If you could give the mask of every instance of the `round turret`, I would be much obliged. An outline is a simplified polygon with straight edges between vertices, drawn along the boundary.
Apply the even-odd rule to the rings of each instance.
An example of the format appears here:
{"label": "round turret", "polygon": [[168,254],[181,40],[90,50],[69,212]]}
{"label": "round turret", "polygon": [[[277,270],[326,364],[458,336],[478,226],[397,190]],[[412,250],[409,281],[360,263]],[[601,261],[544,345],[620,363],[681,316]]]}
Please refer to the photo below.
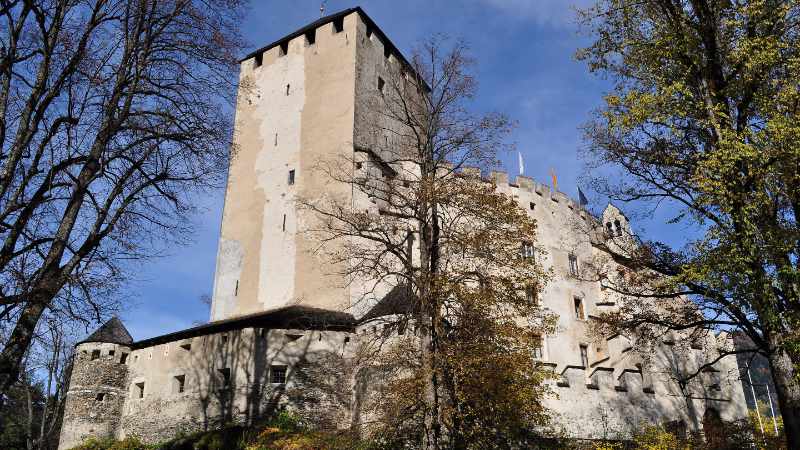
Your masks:
{"label": "round turret", "polygon": [[68,449],[81,443],[91,437],[101,438],[116,437],[118,427],[127,395],[128,373],[127,359],[131,352],[132,338],[119,319],[115,317],[108,321],[94,333],[76,346],[68,386],[59,449]]}

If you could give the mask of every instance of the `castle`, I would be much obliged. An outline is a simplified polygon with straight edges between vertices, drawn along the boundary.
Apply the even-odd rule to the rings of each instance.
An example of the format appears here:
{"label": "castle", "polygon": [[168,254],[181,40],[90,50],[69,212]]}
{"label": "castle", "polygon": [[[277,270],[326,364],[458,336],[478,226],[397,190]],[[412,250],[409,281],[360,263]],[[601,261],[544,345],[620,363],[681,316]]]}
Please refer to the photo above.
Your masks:
{"label": "castle", "polygon": [[[380,331],[385,320],[404,311],[394,290],[375,297],[369,309],[355,304],[359,288],[339,281],[313,251],[315,243],[298,230],[312,218],[293,203],[296,196],[352,195],[344,188],[310,173],[315,160],[324,155],[352,153],[365,123],[364,99],[375,94],[376,80],[395,65],[406,64],[404,57],[362,9],[354,8],[324,17],[243,58],[236,112],[235,156],[231,159],[218,251],[210,322],[204,325],[135,342],[120,321],[114,318],[77,345],[68,389],[59,449],[67,449],[92,436],[121,438],[134,435],[150,443],[233,420],[246,422],[275,407],[292,382],[293,365],[313,354],[329,353],[347,356],[359,339]],[[724,335],[693,343],[694,354],[678,363],[670,336],[645,366],[636,354],[633,343],[618,335],[596,343],[587,338],[587,325],[593,315],[613,310],[619,300],[599,283],[582,281],[573,276],[578,266],[599,251],[566,224],[575,221],[597,221],[566,195],[520,175],[512,184],[505,173],[495,172],[487,175],[500,191],[514,197],[538,223],[539,245],[546,248],[554,276],[540,296],[543,306],[559,316],[557,330],[544,338],[539,359],[559,376],[552,383],[556,395],[546,400],[569,437],[589,439],[623,435],[644,422],[668,424],[699,431],[709,415],[726,421],[746,417],[747,411],[734,357],[723,358],[697,378],[689,394],[669,376],[676,365],[697,367],[707,357],[705,350],[727,340]],[[613,236],[630,233],[630,222],[615,206],[608,206],[599,220]],[[333,411],[332,422],[348,426],[359,419],[354,411]]]}

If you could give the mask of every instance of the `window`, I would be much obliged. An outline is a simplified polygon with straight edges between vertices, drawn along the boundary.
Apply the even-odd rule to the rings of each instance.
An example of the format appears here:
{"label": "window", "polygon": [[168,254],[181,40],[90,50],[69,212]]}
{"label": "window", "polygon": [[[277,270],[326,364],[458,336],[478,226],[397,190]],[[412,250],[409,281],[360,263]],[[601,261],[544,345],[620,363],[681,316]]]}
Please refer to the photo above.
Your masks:
{"label": "window", "polygon": [[108,353],[109,356],[114,356],[115,354],[115,350],[110,350]]}
{"label": "window", "polygon": [[574,300],[574,304],[575,318],[579,320],[583,320],[585,319],[584,310],[582,299],[575,297]]}
{"label": "window", "polygon": [[535,254],[535,249],[532,243],[528,242],[523,242],[522,245],[522,257],[525,258],[534,258]]}
{"label": "window", "polygon": [[607,234],[611,236],[613,236],[613,227],[611,222],[607,222],[606,224]]}
{"label": "window", "polygon": [[[180,347],[186,351],[190,351],[191,349],[191,344],[190,342],[186,342],[180,345]],[[237,281],[237,287],[238,285],[238,279]]]}
{"label": "window", "polygon": [[287,97],[290,93],[290,84],[287,84],[286,87],[286,95]]}
{"label": "window", "polygon": [[355,165],[356,170],[361,170],[363,165],[362,162],[356,162]]}
{"label": "window", "polygon": [[239,280],[236,280],[235,284],[234,295],[234,296],[238,296]]}
{"label": "window", "polygon": [[254,67],[257,68],[263,65],[263,53],[260,53],[260,52],[254,56]]}
{"label": "window", "polygon": [[295,170],[293,169],[289,171],[288,176],[288,185],[294,185],[295,183]]}
{"label": "window", "polygon": [[333,21],[333,32],[335,33],[339,33],[343,31],[344,21],[344,17],[339,17]]}
{"label": "window", "polygon": [[176,375],[174,378],[174,388],[176,393],[183,393],[185,390],[185,375]]}
{"label": "window", "polygon": [[96,396],[96,401],[102,402],[103,401],[104,401],[106,394],[104,393],[98,393]]}
{"label": "window", "polygon": [[231,369],[229,368],[224,368],[222,369],[218,369],[218,371],[222,388],[226,388],[230,387],[231,383]]}
{"label": "window", "polygon": [[537,341],[533,350],[533,358],[538,359],[542,359],[543,357],[543,342],[540,336],[536,338]]}
{"label": "window", "polygon": [[525,290],[526,299],[528,303],[534,304],[538,303],[538,298],[535,286],[527,286]]}
{"label": "window", "polygon": [[274,146],[277,146],[278,144],[278,133],[275,133],[274,138]]}
{"label": "window", "polygon": [[225,334],[224,333],[221,337],[221,341],[224,345],[225,344],[228,342],[228,336]]}
{"label": "window", "polygon": [[533,211],[534,209],[535,211],[535,203],[533,202],[529,202],[529,209]]}
{"label": "window", "polygon": [[571,253],[569,255],[569,267],[570,275],[574,276],[578,276],[578,260],[576,255]]}
{"label": "window", "polygon": [[378,77],[377,85],[378,89],[378,91],[382,94],[384,93],[385,81],[380,77]]}
{"label": "window", "polygon": [[120,360],[120,364],[126,364],[127,361],[128,353],[122,353],[121,356]]}
{"label": "window", "polygon": [[286,337],[289,342],[297,341],[298,340],[304,336],[301,334],[294,334],[286,333]]}
{"label": "window", "polygon": [[138,382],[140,383],[135,383],[135,391],[136,397],[140,399],[144,397],[145,387],[145,383],[143,382]]}
{"label": "window", "polygon": [[290,42],[286,41],[279,44],[279,56],[284,56],[288,54],[288,49],[289,43]]}
{"label": "window", "polygon": [[315,44],[316,29],[308,30],[305,34],[306,44],[310,46]]}
{"label": "window", "polygon": [[580,345],[580,350],[581,364],[584,368],[589,367],[588,352],[588,346],[583,344]]}
{"label": "window", "polygon": [[91,354],[91,360],[96,360],[100,358],[100,350],[93,350]]}
{"label": "window", "polygon": [[286,384],[286,378],[287,370],[286,366],[274,365],[270,367],[270,382],[273,384]]}
{"label": "window", "polygon": [[371,39],[373,34],[373,30],[371,26],[367,25],[366,28],[366,37],[369,39]]}
{"label": "window", "polygon": [[617,236],[622,236],[622,231],[621,224],[619,220],[615,220],[614,223],[614,228],[616,237]]}

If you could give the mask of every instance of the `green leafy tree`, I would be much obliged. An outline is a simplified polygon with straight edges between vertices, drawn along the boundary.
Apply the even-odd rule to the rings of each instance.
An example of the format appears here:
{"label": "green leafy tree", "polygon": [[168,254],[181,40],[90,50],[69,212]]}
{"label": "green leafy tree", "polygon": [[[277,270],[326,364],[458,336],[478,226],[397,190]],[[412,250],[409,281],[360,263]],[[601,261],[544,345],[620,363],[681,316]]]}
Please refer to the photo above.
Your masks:
{"label": "green leafy tree", "polygon": [[[602,0],[582,13],[583,23],[594,41],[577,54],[593,71],[609,78],[614,85],[593,120],[586,127],[590,167],[603,174],[593,180],[597,190],[615,200],[672,208],[675,231],[687,236],[682,247],[635,239],[615,239],[633,243],[625,248],[618,243],[602,246],[618,261],[635,270],[620,277],[598,266],[595,276],[622,295],[635,298],[616,314],[603,316],[605,332],[639,332],[641,336],[657,330],[681,330],[693,333],[732,330],[744,332],[770,361],[789,448],[800,448],[800,404],[798,319],[800,311],[800,232],[797,221],[800,211],[800,4],[796,1],[762,0]],[[744,350],[719,350],[718,357]],[[690,298],[691,305],[675,298]]]}

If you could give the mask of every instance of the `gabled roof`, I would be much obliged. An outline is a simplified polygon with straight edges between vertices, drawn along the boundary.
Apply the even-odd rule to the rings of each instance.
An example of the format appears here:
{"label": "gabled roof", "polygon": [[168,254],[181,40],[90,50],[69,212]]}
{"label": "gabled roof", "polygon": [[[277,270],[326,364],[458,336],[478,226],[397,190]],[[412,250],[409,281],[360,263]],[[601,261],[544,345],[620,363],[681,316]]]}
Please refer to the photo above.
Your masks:
{"label": "gabled roof", "polygon": [[205,335],[248,328],[289,329],[322,330],[354,332],[356,321],[352,315],[344,312],[329,310],[301,305],[293,305],[262,312],[218,321],[191,328],[139,341],[132,344],[132,348],[142,348],[164,343]]}
{"label": "gabled roof", "polygon": [[301,36],[310,31],[356,12],[361,16],[364,21],[370,28],[380,38],[382,43],[391,50],[392,54],[402,61],[406,67],[411,67],[408,61],[400,51],[389,39],[386,35],[368,15],[364,11],[361,7],[354,7],[323,17],[275,41],[248,54],[239,60],[240,63],[256,56],[295,38]]}
{"label": "gabled roof", "polygon": [[362,323],[381,317],[393,315],[404,315],[414,313],[417,307],[413,297],[406,285],[397,285],[388,293],[358,321]]}
{"label": "gabled roof", "polygon": [[128,345],[132,344],[133,340],[130,334],[118,317],[114,316],[88,337],[79,343],[97,342],[104,343],[110,343]]}

